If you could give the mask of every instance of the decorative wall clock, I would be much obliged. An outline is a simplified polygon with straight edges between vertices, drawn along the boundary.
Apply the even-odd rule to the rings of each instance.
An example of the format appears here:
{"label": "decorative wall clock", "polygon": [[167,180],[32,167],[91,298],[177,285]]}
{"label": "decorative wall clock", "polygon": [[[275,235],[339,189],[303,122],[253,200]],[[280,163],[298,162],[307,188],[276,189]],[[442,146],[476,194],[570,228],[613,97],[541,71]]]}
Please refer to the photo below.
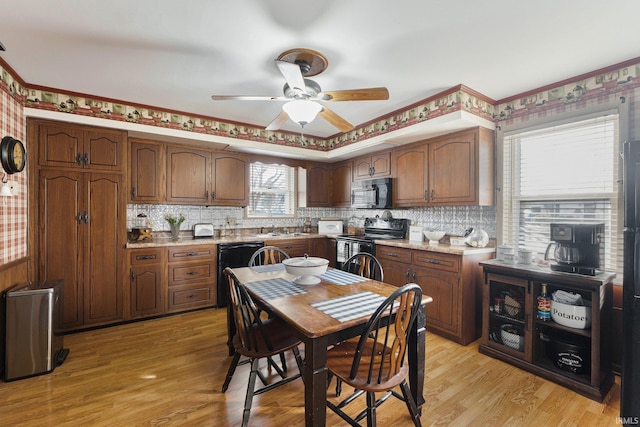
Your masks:
{"label": "decorative wall clock", "polygon": [[26,164],[26,151],[22,142],[9,136],[5,136],[0,143],[0,162],[7,174],[13,174],[22,171]]}

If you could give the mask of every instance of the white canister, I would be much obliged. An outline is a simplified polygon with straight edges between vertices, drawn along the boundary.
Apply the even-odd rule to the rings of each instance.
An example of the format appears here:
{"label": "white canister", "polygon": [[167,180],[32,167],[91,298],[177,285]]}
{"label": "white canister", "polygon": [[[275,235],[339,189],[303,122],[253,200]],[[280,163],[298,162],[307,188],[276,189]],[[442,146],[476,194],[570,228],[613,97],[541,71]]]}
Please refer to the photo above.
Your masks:
{"label": "white canister", "polygon": [[529,265],[527,264],[532,264],[533,260],[533,252],[529,250],[519,250],[518,253],[518,264]]}
{"label": "white canister", "polygon": [[513,254],[514,250],[512,246],[506,245],[501,245],[497,247],[496,254],[496,259],[499,260],[505,260],[505,255],[508,254]]}

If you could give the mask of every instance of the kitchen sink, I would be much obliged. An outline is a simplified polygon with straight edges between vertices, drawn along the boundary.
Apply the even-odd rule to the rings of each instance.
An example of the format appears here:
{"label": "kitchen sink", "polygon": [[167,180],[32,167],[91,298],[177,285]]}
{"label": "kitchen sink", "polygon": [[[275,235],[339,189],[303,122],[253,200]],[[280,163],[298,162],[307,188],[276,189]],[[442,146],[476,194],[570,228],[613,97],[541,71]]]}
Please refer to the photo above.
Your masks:
{"label": "kitchen sink", "polygon": [[306,233],[298,232],[290,233],[272,232],[268,232],[270,233],[265,233],[255,234],[254,237],[259,238],[275,237],[292,236],[305,236],[310,234],[311,233]]}

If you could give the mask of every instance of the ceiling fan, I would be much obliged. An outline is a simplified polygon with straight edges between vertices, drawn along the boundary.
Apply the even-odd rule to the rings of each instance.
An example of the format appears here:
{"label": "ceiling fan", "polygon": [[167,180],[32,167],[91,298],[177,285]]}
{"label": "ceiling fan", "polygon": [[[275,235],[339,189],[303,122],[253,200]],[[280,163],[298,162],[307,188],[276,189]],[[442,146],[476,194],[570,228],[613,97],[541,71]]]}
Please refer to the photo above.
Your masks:
{"label": "ceiling fan", "polygon": [[282,106],[283,111],[267,126],[266,130],[278,130],[290,118],[302,127],[314,120],[317,114],[342,132],[347,132],[355,129],[353,125],[320,102],[358,101],[373,100],[386,100],[390,97],[387,88],[383,87],[330,91],[323,91],[318,83],[308,78],[324,71],[328,65],[327,59],[320,53],[311,49],[297,48],[282,52],[274,62],[286,80],[282,96],[213,95],[212,100],[250,100],[289,101]]}

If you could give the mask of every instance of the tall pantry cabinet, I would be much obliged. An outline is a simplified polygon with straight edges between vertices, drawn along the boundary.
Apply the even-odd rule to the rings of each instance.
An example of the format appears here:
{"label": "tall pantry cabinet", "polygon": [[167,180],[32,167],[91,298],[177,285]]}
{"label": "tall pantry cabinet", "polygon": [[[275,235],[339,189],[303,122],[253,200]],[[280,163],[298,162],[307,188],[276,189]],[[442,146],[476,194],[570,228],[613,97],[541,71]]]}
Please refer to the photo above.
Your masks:
{"label": "tall pantry cabinet", "polygon": [[126,194],[124,184],[126,157],[126,136],[125,132],[69,124],[35,120],[29,123],[29,137],[38,144],[37,182],[37,217],[38,227],[37,274],[39,280],[64,279],[62,329],[70,330],[122,320],[124,299],[123,284],[124,249],[126,241]]}

